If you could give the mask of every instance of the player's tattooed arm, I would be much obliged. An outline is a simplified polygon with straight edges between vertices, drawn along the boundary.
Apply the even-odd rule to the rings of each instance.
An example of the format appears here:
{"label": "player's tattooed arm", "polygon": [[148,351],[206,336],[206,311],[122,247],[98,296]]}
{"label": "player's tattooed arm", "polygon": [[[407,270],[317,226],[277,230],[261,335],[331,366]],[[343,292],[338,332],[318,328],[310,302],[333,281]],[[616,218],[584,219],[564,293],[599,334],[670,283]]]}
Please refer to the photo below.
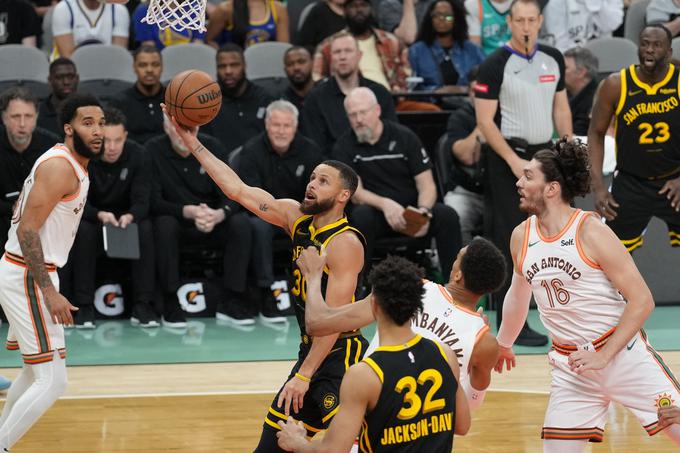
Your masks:
{"label": "player's tattooed arm", "polygon": [[206,148],[200,143],[194,148],[193,153],[195,154],[199,154],[206,150]]}
{"label": "player's tattooed arm", "polygon": [[259,207],[259,210],[263,212],[264,212],[268,211],[269,207],[266,203],[261,203]]}
{"label": "player's tattooed arm", "polygon": [[18,234],[18,238],[22,253],[29,269],[33,275],[40,289],[44,290],[53,286],[44,263],[44,255],[39,234],[37,231],[29,230],[23,230]]}

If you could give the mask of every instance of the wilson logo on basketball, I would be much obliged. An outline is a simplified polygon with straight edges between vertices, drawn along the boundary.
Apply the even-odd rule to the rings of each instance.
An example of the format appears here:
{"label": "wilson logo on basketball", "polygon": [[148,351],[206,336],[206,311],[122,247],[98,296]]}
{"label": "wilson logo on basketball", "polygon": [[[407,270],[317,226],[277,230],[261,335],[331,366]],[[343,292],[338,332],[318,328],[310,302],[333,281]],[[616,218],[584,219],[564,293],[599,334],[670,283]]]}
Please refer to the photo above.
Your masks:
{"label": "wilson logo on basketball", "polygon": [[216,90],[212,90],[212,91],[201,94],[197,96],[198,102],[201,104],[206,104],[206,103],[220,99],[221,95],[221,93],[220,92]]}

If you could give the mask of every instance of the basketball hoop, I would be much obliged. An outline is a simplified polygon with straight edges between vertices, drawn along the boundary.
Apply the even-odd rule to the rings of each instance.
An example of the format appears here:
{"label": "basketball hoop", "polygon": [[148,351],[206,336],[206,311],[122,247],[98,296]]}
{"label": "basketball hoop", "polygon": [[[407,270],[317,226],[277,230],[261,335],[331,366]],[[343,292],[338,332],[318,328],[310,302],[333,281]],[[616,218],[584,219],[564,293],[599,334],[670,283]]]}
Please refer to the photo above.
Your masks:
{"label": "basketball hoop", "polygon": [[150,0],[146,16],[141,21],[150,24],[155,24],[161,29],[171,28],[178,31],[189,30],[206,31],[205,22],[205,13],[207,0]]}

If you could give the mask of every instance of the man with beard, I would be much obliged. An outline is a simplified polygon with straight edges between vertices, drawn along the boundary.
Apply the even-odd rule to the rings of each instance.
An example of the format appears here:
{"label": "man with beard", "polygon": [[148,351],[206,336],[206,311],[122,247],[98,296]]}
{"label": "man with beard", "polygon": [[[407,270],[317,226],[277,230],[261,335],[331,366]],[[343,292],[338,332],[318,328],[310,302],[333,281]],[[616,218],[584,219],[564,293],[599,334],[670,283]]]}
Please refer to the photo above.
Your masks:
{"label": "man with beard", "polygon": [[242,48],[236,44],[228,43],[218,50],[216,57],[217,65],[217,77],[222,93],[222,106],[217,116],[209,123],[201,128],[201,132],[214,136],[221,142],[228,153],[241,146],[248,140],[264,130],[264,118],[267,105],[274,100],[265,89],[248,80],[245,75],[246,67]]}
{"label": "man with beard", "polygon": [[282,452],[277,445],[276,431],[280,430],[278,423],[292,414],[305,423],[310,437],[327,427],[337,411],[340,384],[347,367],[360,361],[368,343],[358,330],[320,337],[311,337],[305,331],[306,282],[295,260],[306,247],[313,246],[320,250],[324,248],[327,255],[326,269],[322,281],[322,289],[326,303],[331,306],[339,306],[353,302],[358,277],[363,265],[363,235],[348,223],[343,211],[358,186],[357,174],[345,164],[335,161],[326,161],[316,167],[312,173],[302,203],[289,199],[277,199],[262,189],[246,185],[231,168],[205,148],[196,136],[196,131],[182,128],[173,120],[174,127],[184,143],[227,196],[255,214],[263,220],[284,229],[292,238],[292,274],[291,291],[301,336],[298,358],[285,384],[275,398],[266,416],[261,437],[255,452]]}
{"label": "man with beard", "polygon": [[[406,79],[410,74],[410,65],[406,48],[401,40],[391,33],[373,26],[375,22],[371,4],[369,0],[347,0],[344,5],[345,15],[347,23],[347,31],[356,38],[361,55],[359,63],[359,68],[363,76],[383,86],[390,91],[402,92],[407,91],[408,87]],[[331,66],[331,39],[327,38],[318,46],[314,56],[313,73],[314,80],[318,80],[331,74],[335,70]]]}
{"label": "man with beard", "polygon": [[160,81],[163,66],[161,53],[154,45],[142,45],[133,54],[133,69],[138,79],[133,86],[124,90],[116,96],[113,104],[120,110],[124,112],[127,118],[129,139],[141,144],[153,137],[163,132],[163,117],[160,105],[164,98],[164,88]]}
{"label": "man with beard", "polygon": [[[354,168],[360,179],[360,185],[353,199],[354,207],[350,214],[352,221],[366,237],[367,244],[365,256],[366,268],[371,264],[376,240],[384,237],[409,235],[415,237],[435,237],[442,274],[450,275],[453,263],[462,243],[459,219],[454,209],[437,201],[437,192],[433,177],[430,158],[415,133],[396,122],[380,119],[380,107],[372,91],[363,87],[351,90],[344,103],[351,129],[340,138],[333,149],[333,156]],[[408,231],[405,211],[407,207],[414,209],[427,219],[418,231]]]}
{"label": "man with beard", "polygon": [[609,227],[602,223],[599,216],[570,207],[575,197],[586,195],[591,187],[587,146],[578,141],[562,139],[550,149],[538,151],[524,167],[522,176],[516,184],[520,200],[520,209],[531,216],[514,229],[510,243],[514,272],[503,308],[503,319],[497,338],[501,353],[495,369],[500,373],[505,365],[509,371],[516,363],[511,347],[523,328],[532,294],[553,343],[549,358],[552,379],[550,396],[542,431],[543,451],[549,453],[576,453],[584,450],[588,442],[601,442],[611,403],[616,402],[631,410],[650,436],[663,430],[676,444],[680,445],[680,425],[664,426],[659,419],[659,409],[680,400],[680,385],[648,341],[642,325],[654,309],[653,297],[630,255]]}
{"label": "man with beard", "polygon": [[[239,206],[225,197],[206,173],[205,166],[192,156],[189,148],[185,146],[167,117],[164,123],[165,133],[148,141],[145,146],[152,162],[153,171],[151,201],[151,211],[154,216],[154,232],[156,255],[157,275],[164,294],[162,324],[167,327],[182,329],[186,328],[186,317],[179,303],[177,291],[180,286],[180,245],[185,244],[221,249],[223,253],[223,272],[222,279],[224,298],[217,303],[216,318],[238,326],[253,326],[255,322],[252,311],[247,305],[246,288],[248,267],[250,263],[252,229],[245,213],[239,212]],[[220,160],[227,162],[227,153],[214,137],[200,134],[200,138],[212,148]]]}
{"label": "man with beard", "polygon": [[[667,225],[672,247],[680,246],[680,132],[676,126],[680,120],[680,99],[677,89],[680,78],[677,67],[669,63],[672,53],[670,32],[663,25],[655,24],[644,28],[641,33],[638,53],[640,64],[631,66],[611,75],[603,82],[593,108],[588,140],[592,161],[593,192],[595,196],[596,209],[630,252],[643,245],[644,232],[653,215],[662,219]],[[609,191],[604,183],[603,175],[604,137],[613,115],[616,119],[617,170]]]}
{"label": "man with beard", "polygon": [[[294,105],[284,100],[276,100],[267,107],[265,119],[266,132],[260,133],[245,144],[240,155],[237,172],[246,185],[264,189],[276,198],[304,199],[306,186],[314,169],[322,160],[322,153],[315,143],[297,132],[298,112]],[[264,296],[261,307],[261,316],[265,321],[274,322],[285,321],[277,307],[277,302],[271,289],[274,280],[273,257],[273,241],[275,237],[284,238],[284,232],[256,216],[249,216],[253,229],[253,267],[258,287]]]}
{"label": "man with beard", "polygon": [[397,122],[396,113],[392,97],[385,87],[362,76],[359,71],[359,62],[361,55],[356,39],[348,31],[342,31],[330,37],[331,59],[333,75],[318,84],[307,97],[303,114],[303,123],[302,132],[317,143],[325,155],[330,155],[333,146],[339,137],[351,128],[343,104],[345,97],[351,90],[360,86],[369,88],[378,100],[382,118]]}
{"label": "man with beard", "polygon": [[51,89],[50,95],[39,103],[37,126],[50,131],[62,139],[64,132],[58,117],[58,112],[61,104],[66,97],[77,90],[79,81],[79,77],[75,64],[69,59],[61,57],[52,62],[49,68],[48,83]]}
{"label": "man with beard", "polygon": [[102,234],[102,225],[110,225],[124,229],[133,223],[137,225],[139,236],[140,258],[122,266],[130,269],[133,291],[132,324],[144,327],[156,327],[160,324],[151,304],[155,287],[154,253],[152,223],[148,217],[150,192],[149,166],[147,153],[141,146],[127,139],[126,119],[120,110],[110,108],[105,110],[106,125],[104,129],[105,147],[100,159],[91,163],[88,170],[91,184],[87,201],[68,265],[59,274],[64,286],[68,280],[72,288],[73,302],[79,309],[75,315],[75,328],[95,328],[95,309],[93,305],[98,257],[104,253]]}
{"label": "man with beard", "polygon": [[56,135],[46,130],[36,127],[37,111],[37,102],[30,92],[23,88],[15,87],[7,90],[0,96],[0,110],[3,125],[0,129],[0,243],[3,247],[7,239],[7,233],[9,229],[13,206],[18,196],[24,181],[39,156],[47,149],[60,140]]}
{"label": "man with beard", "polygon": [[292,103],[298,109],[298,113],[302,111],[305,99],[312,89],[315,84],[312,78],[312,59],[311,55],[307,49],[301,46],[292,46],[284,53],[284,67],[289,83],[283,94],[284,98]]}
{"label": "man with beard", "polygon": [[25,182],[15,207],[5,253],[0,262],[0,303],[9,321],[7,348],[22,351],[24,366],[9,390],[0,421],[0,451],[8,451],[64,392],[67,384],[64,327],[73,323],[72,312],[77,310],[59,291],[59,281],[56,269],[66,263],[83,211],[89,187],[89,179],[86,169],[90,160],[97,157],[103,150],[104,114],[96,98],[86,95],[73,94],[63,102],[60,114],[65,134],[65,142],[53,145],[37,160]]}

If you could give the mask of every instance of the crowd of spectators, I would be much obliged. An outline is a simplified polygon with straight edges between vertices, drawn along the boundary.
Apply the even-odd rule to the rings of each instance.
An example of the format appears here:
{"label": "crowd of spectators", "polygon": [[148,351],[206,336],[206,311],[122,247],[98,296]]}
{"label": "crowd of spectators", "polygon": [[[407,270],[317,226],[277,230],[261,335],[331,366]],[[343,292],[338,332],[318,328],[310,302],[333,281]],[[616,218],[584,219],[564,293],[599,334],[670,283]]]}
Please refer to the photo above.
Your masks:
{"label": "crowd of spectators", "polygon": [[[217,305],[217,317],[242,325],[253,324],[257,315],[271,322],[282,322],[271,287],[275,279],[274,242],[288,239],[226,198],[168,127],[160,106],[164,97],[162,48],[182,43],[202,42],[217,48],[215,76],[224,95],[217,118],[200,129],[201,139],[216,155],[233,166],[247,184],[264,188],[277,197],[302,199],[311,170],[324,159],[338,159],[356,168],[362,182],[348,216],[367,238],[366,269],[370,267],[377,240],[394,237],[420,244],[434,242],[441,271],[446,279],[458,250],[478,233],[507,242],[519,212],[509,212],[518,163],[501,157],[523,144],[533,151],[561,133],[587,135],[591,104],[600,78],[597,59],[583,46],[590,40],[621,32],[626,6],[622,0],[518,0],[536,10],[536,22],[519,23],[512,15],[513,0],[320,0],[310,9],[303,23],[290,25],[286,4],[275,0],[230,0],[210,5],[207,32],[164,30],[142,22],[149,4],[132,1],[127,6],[92,0],[6,0],[0,3],[0,43],[42,47],[50,54],[49,95],[41,100],[23,88],[12,88],[1,94],[0,161],[0,242],[4,243],[14,201],[35,159],[63,136],[57,116],[59,104],[79,86],[78,67],[69,59],[76,48],[93,43],[114,44],[131,50],[136,83],[111,97],[107,110],[106,152],[100,161],[90,163],[91,193],[64,278],[72,290],[78,327],[92,327],[96,321],[92,307],[97,257],[102,254],[101,224],[138,224],[142,257],[132,265],[133,323],[148,328],[164,323],[181,329],[186,320],[175,295],[180,281],[180,262],[187,244],[218,249],[223,255],[221,282],[225,299]],[[512,119],[515,129],[498,118],[526,113],[499,90],[513,78],[527,82],[527,74],[502,79],[513,62],[514,48],[536,47],[534,68],[554,68],[554,85],[544,95],[545,111],[537,108],[535,120]],[[438,191],[433,171],[435,150],[424,147],[425,140],[399,121],[398,111],[440,111],[449,116],[442,143],[453,165],[439,170],[448,184]],[[277,93],[247,78],[244,49],[266,41],[293,42],[281,61],[270,62],[283,67],[288,80]],[[651,0],[646,20],[664,23],[675,36],[680,32],[680,1]],[[403,211],[410,206],[431,218],[424,227],[410,237],[404,233]],[[529,83],[520,94],[535,104],[538,91]],[[490,189],[484,178],[490,170],[504,178]],[[257,287],[260,303],[254,307],[247,296],[248,286]],[[432,93],[416,102],[408,101],[408,91]],[[518,37],[532,32],[538,40]]]}

